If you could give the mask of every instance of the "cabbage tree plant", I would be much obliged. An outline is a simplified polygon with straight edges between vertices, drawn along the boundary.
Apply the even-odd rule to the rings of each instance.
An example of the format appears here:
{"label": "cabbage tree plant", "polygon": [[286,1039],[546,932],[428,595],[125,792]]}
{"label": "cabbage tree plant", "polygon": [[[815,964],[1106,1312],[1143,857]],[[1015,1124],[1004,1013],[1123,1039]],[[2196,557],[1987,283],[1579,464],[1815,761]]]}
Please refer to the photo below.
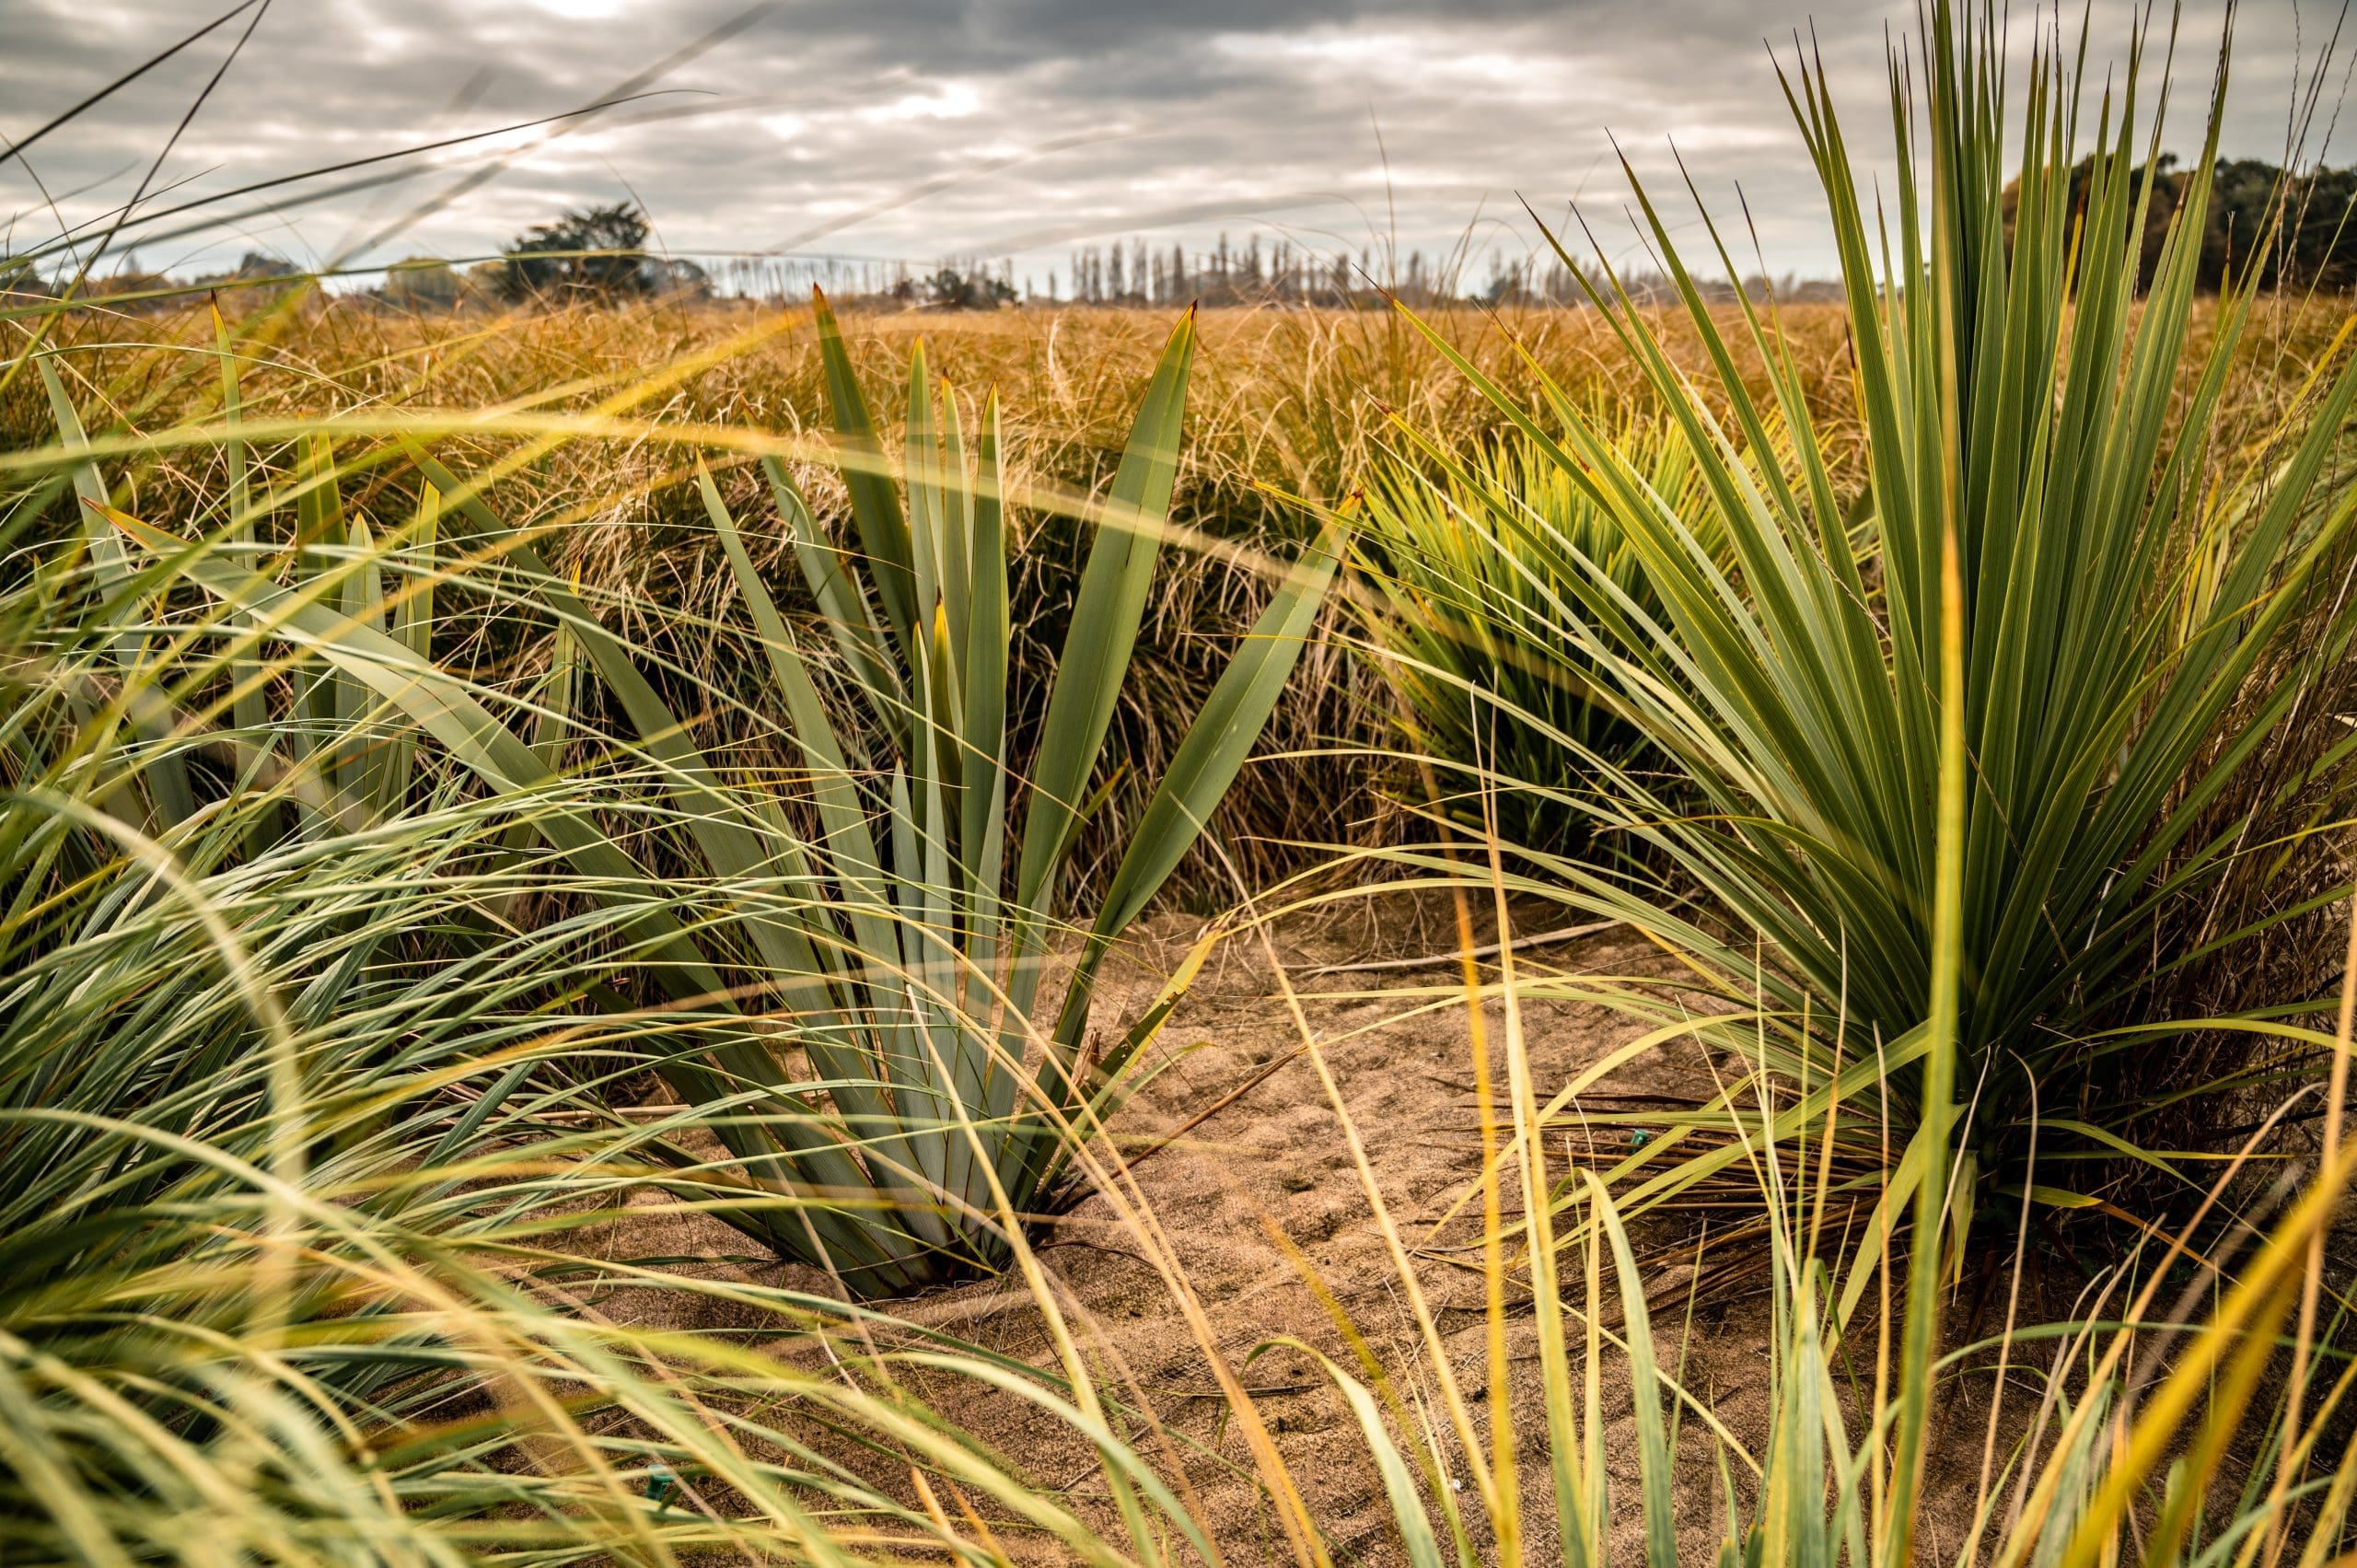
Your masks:
{"label": "cabbage tree plant", "polygon": [[[1734,309],[1715,307],[1642,185],[1637,206],[1710,369],[1689,372],[1639,299],[1598,261],[1593,301],[1693,455],[1715,533],[1693,528],[1629,447],[1554,383],[1532,412],[1429,327],[1427,336],[1614,527],[1653,589],[1640,601],[1595,560],[1570,579],[1579,608],[1553,623],[1661,762],[1641,771],[1594,750],[1579,759],[1605,782],[1579,804],[1673,872],[1703,913],[1562,856],[1545,863],[1528,889],[1643,927],[1708,976],[1728,1009],[1703,1030],[1759,1067],[1692,1114],[1640,1115],[1666,1134],[1616,1163],[1628,1210],[1689,1195],[1764,1138],[1838,1129],[1870,1169],[1889,1164],[1894,1213],[1953,1124],[1958,1232],[1985,1192],[2070,1210],[2098,1203],[2084,1177],[2128,1159],[2195,1189],[2163,1144],[2169,1104],[2262,1084],[2282,1063],[2254,1049],[2197,1089],[2173,1076],[2173,1040],[2226,1029],[2263,1040],[2266,1017],[2212,1018],[2174,990],[2187,964],[2258,952],[2270,933],[2348,889],[2305,845],[2343,813],[2357,750],[2316,695],[2357,637],[2347,578],[2357,555],[2357,500],[2342,462],[2357,375],[2337,339],[2272,427],[2238,439],[2232,395],[2264,296],[2248,271],[2210,303],[2196,297],[2227,79],[2222,45],[2203,145],[2156,221],[2163,117],[2151,101],[2141,24],[2125,67],[2098,82],[2061,39],[2039,37],[2023,69],[1985,9],[1938,0],[1917,49],[1890,62],[1896,199],[1870,203],[1822,74],[1804,61],[1786,84],[1830,210],[1849,331],[1851,406],[1830,415],[1800,369],[1777,309],[1736,287]],[[1923,1066],[1932,989],[1942,726],[1961,721],[1970,769],[1963,837],[1962,996],[1953,1101]],[[1941,691],[1939,651],[1952,633],[1965,648],[1961,712]],[[1838,459],[1848,421],[1863,435],[1863,494]],[[1756,1116],[1753,1144],[1716,1137],[1729,1115]],[[2138,250],[2158,226],[2157,263],[2140,298]],[[2280,875],[2305,863],[2328,891]],[[1950,552],[1963,593],[1942,598]],[[1845,1282],[1845,1315],[1872,1273]]]}

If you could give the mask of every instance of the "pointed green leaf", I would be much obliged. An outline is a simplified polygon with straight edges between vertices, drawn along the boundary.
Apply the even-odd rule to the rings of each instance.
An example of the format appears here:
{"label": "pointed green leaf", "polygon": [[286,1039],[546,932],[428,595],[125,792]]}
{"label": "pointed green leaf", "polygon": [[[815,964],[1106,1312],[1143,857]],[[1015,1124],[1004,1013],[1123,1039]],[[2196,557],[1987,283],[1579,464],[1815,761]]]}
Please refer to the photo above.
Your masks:
{"label": "pointed green leaf", "polygon": [[1132,427],[1083,575],[1043,723],[1018,863],[1016,903],[1028,922],[1046,912],[1059,858],[1084,799],[1131,662],[1176,478],[1186,389],[1195,340],[1195,319],[1191,308],[1171,335]]}

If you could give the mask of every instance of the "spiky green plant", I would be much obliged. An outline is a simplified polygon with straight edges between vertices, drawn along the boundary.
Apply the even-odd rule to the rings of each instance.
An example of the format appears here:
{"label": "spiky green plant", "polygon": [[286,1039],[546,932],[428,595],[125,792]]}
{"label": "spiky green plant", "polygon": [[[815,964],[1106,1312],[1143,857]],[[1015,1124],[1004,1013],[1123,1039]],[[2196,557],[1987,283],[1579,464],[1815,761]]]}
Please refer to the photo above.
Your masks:
{"label": "spiky green plant", "polygon": [[[12,1564],[450,1564],[480,1561],[669,1562],[698,1552],[851,1563],[914,1551],[980,1551],[946,1516],[903,1494],[911,1460],[943,1493],[980,1506],[1007,1536],[1071,1537],[1097,1563],[1151,1561],[1155,1545],[1114,1547],[1004,1462],[909,1400],[900,1363],[997,1384],[1110,1437],[1090,1393],[993,1355],[791,1290],[679,1280],[595,1242],[633,1189],[670,1179],[648,1145],[695,1136],[694,1113],[621,1123],[603,1109],[604,1090],[671,1049],[661,1020],[584,1004],[627,976],[626,899],[531,929],[495,914],[534,876],[508,842],[521,814],[587,807],[564,789],[518,808],[432,767],[390,815],[338,803],[320,787],[332,752],[266,767],[271,734],[224,722],[259,633],[226,622],[152,619],[165,579],[69,544],[0,597],[0,1557]],[[685,1305],[717,1291],[811,1347],[807,1361],[614,1318],[615,1293]],[[1106,1454],[1164,1532],[1190,1527],[1116,1440]],[[827,1447],[834,1433],[894,1450],[876,1481]],[[626,896],[679,913],[691,903],[651,880]],[[11,495],[10,525],[42,496]]]}
{"label": "spiky green plant", "polygon": [[812,665],[773,604],[710,476],[702,479],[705,502],[768,654],[789,742],[808,772],[820,836],[795,878],[814,878],[829,901],[812,906],[806,945],[767,953],[774,983],[794,988],[797,1029],[877,1189],[898,1195],[896,1226],[880,1237],[886,1267],[920,1283],[1004,1257],[1000,1216],[1028,1213],[1056,1187],[1070,1136],[1085,1136],[1118,1097],[1128,1061],[1165,1012],[1161,1005],[1094,1062],[1081,1059],[1099,965],[1190,849],[1244,761],[1299,657],[1334,560],[1327,548],[1280,587],[1178,747],[1074,956],[1051,1027],[1039,1010],[1062,920],[1058,912],[1065,854],[1089,809],[1105,739],[1148,599],[1175,471],[1193,336],[1191,315],[1172,336],[1140,409],[1098,525],[1027,774],[1009,735],[1006,506],[997,401],[986,401],[970,467],[955,394],[931,385],[921,343],[911,358],[903,482],[897,494],[834,321],[821,299],[818,312],[860,552],[828,549],[785,470],[766,468],[807,585],[841,651],[843,684],[860,702],[857,729],[830,720]]}
{"label": "spiky green plant", "polygon": [[[1364,574],[1377,590],[1366,633],[1402,707],[1402,739],[1411,754],[1446,766],[1458,817],[1480,820],[1481,796],[1510,842],[1548,851],[1581,849],[1596,812],[1566,800],[1589,789],[1593,772],[1581,759],[1592,752],[1629,766],[1644,742],[1640,729],[1596,698],[1593,671],[1560,633],[1562,621],[1585,618],[1574,579],[1595,572],[1649,615],[1661,608],[1618,524],[1525,435],[1512,433],[1455,455],[1422,438],[1376,462],[1364,482],[1365,522],[1358,536]],[[1593,416],[1666,507],[1708,530],[1706,499],[1682,430],[1640,412],[1598,407]]]}
{"label": "spiky green plant", "polygon": [[[2173,1016],[2165,933],[2223,889],[2275,875],[2302,842],[2269,842],[2274,803],[2299,791],[2344,799],[2351,744],[2303,705],[2316,673],[2344,656],[2356,619],[2341,588],[2357,507],[2334,462],[2357,392],[2357,371],[2328,363],[2268,438],[2246,449],[2213,438],[2258,296],[2238,284],[2218,303],[2210,338],[2190,334],[2197,261],[2226,81],[2223,53],[2202,157],[2193,160],[2145,299],[2127,238],[2144,231],[2139,136],[2158,146],[2159,115],[2142,122],[2144,34],[2101,99],[2084,213],[2070,205],[2084,81],[2059,40],[2042,36],[2018,81],[1985,8],[1934,5],[1919,56],[1891,61],[1898,184],[1876,228],[1821,75],[1804,64],[1787,89],[1830,204],[1851,321],[1869,517],[1853,540],[1824,428],[1767,308],[1748,298],[1723,328],[1642,187],[1638,200],[1715,376],[1707,400],[1671,360],[1653,322],[1604,273],[1597,295],[1648,385],[1684,430],[1731,559],[1721,561],[1587,412],[1556,393],[1548,429],[1458,354],[1456,359],[1626,537],[1662,608],[1651,611],[1600,572],[1578,580],[1583,615],[1560,623],[1673,774],[1668,787],[1600,755],[1596,819],[1644,845],[1702,894],[1706,920],[1561,859],[1530,885],[1640,924],[1682,951],[1745,1015],[1718,1037],[1758,1056],[1779,1118],[1822,1121],[1836,1102],[1888,1095],[1901,1210],[1925,1165],[1915,1146],[1955,1116],[1966,1167],[1954,1192],[1967,1210],[1991,1185],[2042,1203],[2089,1203],[2067,1171],[2133,1150],[2141,1114],[2190,1086],[2151,1084],[2138,1063],[2165,1061],[2167,1032],[2204,1027]],[[1939,732],[1952,714],[1936,681],[1943,540],[1952,534],[1962,575],[1967,805],[1961,1008],[1954,1103],[1926,1074]],[[1689,1132],[1760,1103],[1740,1084],[1620,1169],[1625,1201],[1639,1205],[1685,1190],[1738,1157],[1727,1142],[1684,1158]],[[2285,918],[2284,899],[2242,927],[2198,933],[2203,953],[2230,953]],[[2203,1086],[2220,1098],[2282,1065],[2263,1051]],[[2027,1169],[2028,1128],[2044,1117],[2043,1165]],[[1740,373],[1739,348],[1767,368],[1763,392]],[[1747,1004],[1755,973],[1767,988],[1764,1017]],[[2006,183],[2008,128],[2022,150]]]}
{"label": "spiky green plant", "polygon": [[[1172,334],[1109,491],[1028,772],[1010,747],[1004,484],[996,405],[986,407],[970,460],[954,395],[933,388],[920,350],[911,366],[904,482],[891,477],[830,313],[818,310],[859,549],[830,546],[782,465],[768,465],[782,523],[831,645],[832,677],[821,676],[811,645],[779,612],[715,484],[702,477],[703,499],[766,652],[794,779],[778,791],[741,788],[707,758],[625,645],[469,484],[416,445],[419,533],[463,517],[508,587],[552,611],[635,730],[636,809],[669,815],[674,846],[736,889],[737,915],[702,930],[637,899],[647,866],[615,831],[570,810],[530,819],[570,870],[631,905],[649,978],[702,1033],[664,1069],[689,1101],[714,1107],[721,1134],[762,1193],[733,1216],[784,1253],[826,1265],[863,1295],[900,1292],[1003,1260],[1007,1226],[1056,1191],[1073,1136],[1086,1137],[1119,1097],[1131,1055],[1163,1014],[1157,1007],[1120,1043],[1084,1060],[1096,975],[1105,958],[1192,844],[1250,750],[1307,637],[1335,553],[1329,547],[1284,579],[1173,756],[1097,910],[1081,921],[1052,1019],[1040,1014],[1041,991],[1067,934],[1059,908],[1063,856],[1089,807],[1109,724],[1152,585],[1176,463],[1193,323]],[[356,533],[342,567],[283,588],[204,544],[192,548],[116,513],[112,520],[226,608],[308,653],[289,738],[323,735],[335,791],[376,796],[406,767],[409,727],[423,728],[496,793],[527,799],[555,781],[550,757],[524,743],[473,691],[382,625],[379,558]],[[327,503],[313,501],[300,523],[298,552],[338,531]],[[333,494],[330,453],[298,480],[303,495]],[[838,729],[820,680],[844,692],[859,726]],[[747,1006],[722,965],[749,973],[762,1005]],[[429,567],[393,595],[404,604],[435,580]]]}

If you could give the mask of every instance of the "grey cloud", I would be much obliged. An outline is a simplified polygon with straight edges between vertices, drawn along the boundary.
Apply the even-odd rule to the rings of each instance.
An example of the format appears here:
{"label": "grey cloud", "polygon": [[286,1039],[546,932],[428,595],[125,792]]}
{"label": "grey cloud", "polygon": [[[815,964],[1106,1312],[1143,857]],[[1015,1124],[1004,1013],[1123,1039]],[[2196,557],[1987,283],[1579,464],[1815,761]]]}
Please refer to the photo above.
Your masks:
{"label": "grey cloud", "polygon": [[[1130,234],[1198,248],[1222,230],[1354,248],[1388,238],[1433,250],[1454,243],[1482,213],[1478,245],[1534,243],[1517,197],[1553,218],[1578,198],[1612,246],[1627,242],[1609,128],[1651,188],[1675,190],[1671,140],[1713,210],[1732,215],[1739,180],[1772,268],[1823,271],[1829,261],[1812,180],[1761,44],[1812,27],[1869,158],[1880,145],[1884,32],[1914,25],[1902,0],[790,0],[661,85],[699,94],[541,140],[492,179],[466,188],[374,253],[481,254],[564,205],[637,193],[675,251],[738,252],[822,231],[826,250],[908,260],[1016,250],[1017,273],[1059,266],[1066,244]],[[742,0],[281,0],[167,164],[176,197],[581,105],[742,9]],[[222,7],[227,0],[0,0],[0,135],[17,134]],[[79,222],[124,199],[219,54],[211,39],[39,148],[29,160],[52,193],[99,182],[60,207]],[[188,266],[257,247],[316,261],[468,179],[486,149],[453,151],[400,186],[254,216],[234,233],[150,243],[144,264]],[[2229,150],[2277,153],[2297,41],[2312,52],[2329,17],[2248,3],[2241,12]],[[2190,8],[2180,46],[2175,145],[2190,145],[2217,26],[2217,0]],[[19,250],[55,229],[24,168],[2,164],[0,189]],[[2098,44],[2124,39],[2125,6],[2106,0],[2096,21]]]}

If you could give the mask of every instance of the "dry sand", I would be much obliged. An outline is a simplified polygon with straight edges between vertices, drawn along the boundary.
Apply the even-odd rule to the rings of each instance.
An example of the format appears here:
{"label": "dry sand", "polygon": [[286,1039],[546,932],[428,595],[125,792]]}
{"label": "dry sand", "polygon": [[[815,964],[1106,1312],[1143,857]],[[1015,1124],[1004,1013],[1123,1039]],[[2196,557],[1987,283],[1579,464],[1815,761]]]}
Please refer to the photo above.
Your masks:
{"label": "dry sand", "polygon": [[[1297,994],[1298,1023],[1269,955],[1249,939],[1233,939],[1195,981],[1155,1043],[1155,1078],[1117,1123],[1130,1149],[1183,1126],[1244,1085],[1253,1087],[1139,1164],[1134,1172],[1228,1363],[1246,1384],[1338,1562],[1396,1562],[1402,1554],[1361,1432],[1310,1356],[1275,1341],[1293,1336],[1349,1365],[1345,1342],[1271,1232],[1288,1237],[1387,1365],[1429,1389],[1432,1371],[1332,1105],[1302,1044],[1304,1024],[1317,1041],[1399,1229],[1418,1249],[1416,1270],[1455,1372],[1487,1423],[1485,1287],[1463,1227],[1433,1228],[1477,1179],[1480,1163],[1466,1011],[1450,962],[1403,971],[1317,976],[1316,967],[1447,949],[1451,923],[1436,910],[1392,901],[1378,922],[1364,912],[1284,934],[1273,945]],[[1042,1233],[1037,1244],[1110,1395],[1144,1400],[1168,1431],[1198,1516],[1231,1562],[1284,1562],[1289,1552],[1194,1331],[1128,1225],[1096,1194]],[[1756,1452],[1768,1426],[1765,1305],[1740,1297],[1655,1318],[1663,1360],[1736,1440]],[[918,1386],[935,1408],[1015,1461],[1041,1488],[1084,1501],[1105,1496],[1094,1450],[1058,1423],[965,1381],[942,1376]],[[1051,1353],[1030,1295],[1012,1279],[943,1291],[894,1307],[902,1317],[1042,1365]],[[1555,1545],[1535,1337],[1518,1312],[1510,1332],[1512,1419],[1525,1501],[1526,1561],[1543,1561]],[[1523,1009],[1529,1056],[1542,1098],[1639,1029],[1601,1006],[1542,1001]],[[1153,920],[1103,991],[1099,1030],[1115,1035],[1151,1001],[1201,923],[1170,914]],[[1713,1562],[1725,1517],[1710,1434],[1690,1414],[1681,1418],[1678,1511],[1685,1560]],[[1604,1380],[1605,1450],[1616,1493],[1616,1558],[1641,1562],[1636,1427],[1619,1356],[1609,1355]],[[1969,1393],[1945,1401],[1945,1457],[1934,1466],[1932,1532],[1947,1535],[1978,1471],[1983,1405]],[[707,1217],[655,1214],[627,1234],[628,1250],[680,1257],[741,1255],[745,1238]],[[1567,973],[1659,972],[1659,958],[1641,940],[1618,931],[1529,953],[1527,961]],[[1693,1093],[1710,1073],[1690,1044],[1642,1056],[1601,1086],[1630,1093]],[[717,1307],[691,1326],[760,1333],[761,1323]],[[714,1263],[710,1271],[778,1281],[795,1271]]]}

